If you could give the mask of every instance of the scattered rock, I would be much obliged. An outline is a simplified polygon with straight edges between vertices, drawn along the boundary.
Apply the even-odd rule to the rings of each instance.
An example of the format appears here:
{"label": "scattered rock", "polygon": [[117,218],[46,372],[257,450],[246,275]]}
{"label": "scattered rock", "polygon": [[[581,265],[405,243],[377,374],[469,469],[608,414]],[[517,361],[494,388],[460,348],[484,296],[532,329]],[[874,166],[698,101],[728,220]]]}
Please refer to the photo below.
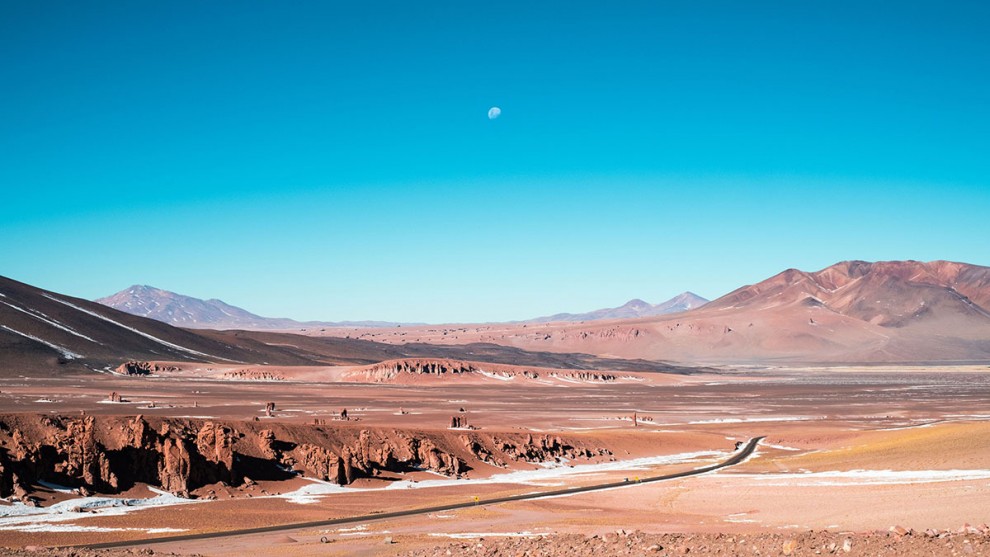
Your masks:
{"label": "scattered rock", "polygon": [[909,535],[913,532],[903,527],[898,525],[899,526],[894,526],[890,528],[890,531],[900,537]]}

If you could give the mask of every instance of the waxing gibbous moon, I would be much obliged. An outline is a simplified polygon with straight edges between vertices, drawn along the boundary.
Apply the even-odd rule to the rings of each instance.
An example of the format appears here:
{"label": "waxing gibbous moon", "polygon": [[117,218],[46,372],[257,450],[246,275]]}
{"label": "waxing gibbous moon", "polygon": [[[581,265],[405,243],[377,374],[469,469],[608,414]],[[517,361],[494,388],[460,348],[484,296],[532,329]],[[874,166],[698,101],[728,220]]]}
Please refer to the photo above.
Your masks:
{"label": "waxing gibbous moon", "polygon": [[494,106],[489,109],[487,114],[489,119],[493,120],[499,117],[501,113],[501,109],[497,106]]}

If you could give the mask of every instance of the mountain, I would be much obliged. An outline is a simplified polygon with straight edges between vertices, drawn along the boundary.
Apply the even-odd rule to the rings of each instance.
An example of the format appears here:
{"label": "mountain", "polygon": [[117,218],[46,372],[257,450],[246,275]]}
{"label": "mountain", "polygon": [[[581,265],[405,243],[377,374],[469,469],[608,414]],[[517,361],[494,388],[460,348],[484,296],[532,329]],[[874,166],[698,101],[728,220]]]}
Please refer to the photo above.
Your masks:
{"label": "mountain", "polygon": [[148,286],[134,285],[113,295],[95,300],[96,302],[112,308],[132,314],[157,320],[174,326],[195,329],[283,330],[316,327],[377,327],[398,325],[394,323],[373,321],[317,322],[300,322],[292,319],[263,317],[216,299],[204,300]]}
{"label": "mountain", "polygon": [[[298,323],[288,319],[267,319],[223,302],[217,299],[203,300],[148,286],[134,285],[113,295],[95,300],[98,303],[132,314],[157,320],[176,326],[191,328],[236,328],[245,329],[268,328],[294,328]],[[268,326],[277,323],[280,327]]]}
{"label": "mountain", "polygon": [[706,304],[708,300],[690,292],[685,292],[662,303],[653,305],[639,299],[633,299],[621,306],[614,308],[606,308],[580,314],[563,313],[531,319],[523,322],[528,323],[563,322],[594,321],[599,320],[637,318],[669,314],[691,310]]}
{"label": "mountain", "polygon": [[946,312],[981,320],[990,316],[990,268],[945,261],[922,262],[914,261],[889,261],[872,263],[863,261],[845,261],[812,273],[789,269],[757,284],[742,287],[712,302],[708,308],[715,310],[761,307],[768,308],[797,302],[823,306],[834,312],[886,327],[901,327],[941,317]]}

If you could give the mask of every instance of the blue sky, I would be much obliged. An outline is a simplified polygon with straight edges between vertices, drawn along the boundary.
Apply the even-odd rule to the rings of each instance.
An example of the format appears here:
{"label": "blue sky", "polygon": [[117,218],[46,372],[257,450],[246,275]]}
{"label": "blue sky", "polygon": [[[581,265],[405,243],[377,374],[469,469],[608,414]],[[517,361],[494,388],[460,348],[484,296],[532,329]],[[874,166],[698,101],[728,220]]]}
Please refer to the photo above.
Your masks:
{"label": "blue sky", "polygon": [[[491,3],[454,1],[421,3],[133,2],[5,2],[0,8],[0,275],[90,299],[139,282],[204,298],[217,297],[261,314],[309,319],[380,319],[430,322],[504,320],[617,305],[636,296],[656,303],[687,289],[712,298],[790,267],[814,270],[844,259],[951,259],[990,266],[990,6],[979,2],[795,2]],[[499,119],[487,119],[489,107],[502,107]]]}

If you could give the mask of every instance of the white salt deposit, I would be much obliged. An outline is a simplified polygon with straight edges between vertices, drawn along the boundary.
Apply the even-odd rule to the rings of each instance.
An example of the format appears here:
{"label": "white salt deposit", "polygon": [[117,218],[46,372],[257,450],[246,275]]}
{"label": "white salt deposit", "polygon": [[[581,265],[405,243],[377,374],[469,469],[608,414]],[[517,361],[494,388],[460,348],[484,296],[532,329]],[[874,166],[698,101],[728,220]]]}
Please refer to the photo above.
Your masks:
{"label": "white salt deposit", "polygon": [[785,486],[849,486],[872,485],[890,485],[981,480],[990,480],[990,470],[855,470],[843,471],[805,472],[798,474],[779,473],[765,474],[733,474],[727,477],[754,480],[762,485]]}
{"label": "white salt deposit", "polygon": [[[129,529],[95,530],[81,528],[103,528],[80,526],[69,524],[58,524],[102,516],[118,516],[146,508],[162,507],[180,504],[190,504],[202,502],[179,497],[154,488],[148,488],[157,494],[155,497],[143,498],[83,497],[60,502],[47,507],[36,507],[17,502],[8,506],[0,506],[0,531],[47,532],[72,531],[116,531]],[[155,533],[149,529],[134,529]],[[176,530],[158,530],[163,532]]]}
{"label": "white salt deposit", "polygon": [[515,379],[515,377],[510,375],[503,375],[482,370],[478,370],[478,373],[486,377],[502,381],[511,381]]}
{"label": "white salt deposit", "polygon": [[433,537],[445,537],[455,539],[471,539],[497,537],[542,537],[549,536],[551,533],[543,532],[538,532],[522,531],[520,532],[472,532],[450,533],[430,533],[429,535]]}

